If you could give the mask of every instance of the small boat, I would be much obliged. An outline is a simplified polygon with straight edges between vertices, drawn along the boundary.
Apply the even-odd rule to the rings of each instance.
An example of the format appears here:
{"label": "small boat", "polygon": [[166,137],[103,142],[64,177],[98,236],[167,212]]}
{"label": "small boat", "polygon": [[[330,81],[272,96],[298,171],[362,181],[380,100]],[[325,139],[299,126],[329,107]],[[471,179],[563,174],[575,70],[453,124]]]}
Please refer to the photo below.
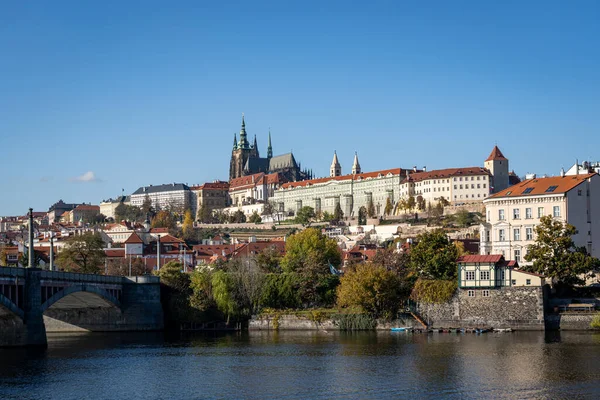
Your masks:
{"label": "small boat", "polygon": [[391,331],[396,332],[407,331],[411,329],[407,327],[393,327],[392,326]]}

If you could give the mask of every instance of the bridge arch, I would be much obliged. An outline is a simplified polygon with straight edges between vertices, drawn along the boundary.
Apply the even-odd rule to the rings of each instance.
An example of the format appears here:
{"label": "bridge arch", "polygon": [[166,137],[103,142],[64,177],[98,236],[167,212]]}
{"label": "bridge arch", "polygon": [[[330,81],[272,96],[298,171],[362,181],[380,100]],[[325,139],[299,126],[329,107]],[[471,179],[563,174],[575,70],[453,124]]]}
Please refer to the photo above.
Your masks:
{"label": "bridge arch", "polygon": [[18,306],[5,296],[4,295],[0,293],[0,307],[3,307],[23,320],[24,318],[24,311],[19,308]]}
{"label": "bridge arch", "polygon": [[109,304],[121,309],[121,302],[107,291],[99,287],[92,285],[80,284],[76,284],[64,288],[46,300],[41,306],[42,313],[49,309],[54,304],[70,295],[77,293],[89,293],[99,297],[109,303]]}

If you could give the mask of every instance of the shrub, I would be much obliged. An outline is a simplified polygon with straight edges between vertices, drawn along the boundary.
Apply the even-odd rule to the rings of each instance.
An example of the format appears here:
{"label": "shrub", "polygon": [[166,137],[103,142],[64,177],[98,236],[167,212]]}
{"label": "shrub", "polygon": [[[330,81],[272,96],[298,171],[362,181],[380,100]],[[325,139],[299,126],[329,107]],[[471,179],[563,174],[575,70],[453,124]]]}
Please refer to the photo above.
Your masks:
{"label": "shrub", "polygon": [[593,329],[600,329],[600,314],[596,314],[593,319],[591,323],[590,322],[590,327]]}
{"label": "shrub", "polygon": [[450,301],[456,291],[458,286],[456,281],[452,280],[436,280],[418,279],[415,284],[412,291],[411,298],[416,301],[427,303],[444,303]]}
{"label": "shrub", "polygon": [[377,324],[376,318],[369,314],[362,313],[360,314],[339,314],[334,318],[335,323],[341,331],[373,330],[374,330]]}

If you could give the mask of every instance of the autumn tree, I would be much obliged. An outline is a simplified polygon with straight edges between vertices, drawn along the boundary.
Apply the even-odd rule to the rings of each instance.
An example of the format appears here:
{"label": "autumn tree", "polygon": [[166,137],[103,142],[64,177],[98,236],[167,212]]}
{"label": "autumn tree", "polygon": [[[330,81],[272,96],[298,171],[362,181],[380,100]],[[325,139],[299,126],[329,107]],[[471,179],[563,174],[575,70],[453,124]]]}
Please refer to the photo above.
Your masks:
{"label": "autumn tree", "polygon": [[0,246],[0,267],[6,267],[7,265],[7,252],[4,245],[2,243]]}
{"label": "autumn tree", "polygon": [[386,201],[386,204],[384,210],[385,215],[388,216],[392,213],[393,209],[392,201],[391,200],[389,196]]}
{"label": "autumn tree", "polygon": [[369,201],[367,205],[367,214],[369,218],[373,218],[376,216],[375,207],[373,202],[372,199],[369,199]]}
{"label": "autumn tree", "polygon": [[404,208],[408,211],[412,210],[416,207],[417,203],[414,197],[414,196],[410,195],[406,202],[406,208]]}
{"label": "autumn tree", "polygon": [[146,193],[144,200],[141,207],[141,210],[144,215],[149,215],[154,214],[154,210],[152,206],[152,202],[148,194]]}
{"label": "autumn tree", "polygon": [[213,222],[213,218],[211,210],[209,207],[203,204],[198,210],[197,215],[197,220],[202,223],[211,223]]}
{"label": "autumn tree", "polygon": [[420,276],[429,279],[442,279],[446,280],[455,278],[457,273],[457,248],[449,240],[446,234],[443,230],[439,229],[434,231],[423,233],[417,237],[417,244],[412,247],[410,252],[411,264],[412,269]]}
{"label": "autumn tree", "polygon": [[530,266],[522,266],[523,270],[540,274],[551,279],[554,284],[566,286],[580,285],[585,283],[585,278],[592,275],[600,269],[600,261],[587,253],[585,247],[576,247],[572,238],[578,232],[574,226],[555,219],[550,216],[544,216],[540,219],[540,223],[535,229],[536,236],[534,244],[528,246],[525,260],[534,263]]}
{"label": "autumn tree", "polygon": [[337,304],[341,307],[358,307],[377,318],[391,319],[395,317],[403,301],[407,299],[410,293],[409,287],[398,275],[384,267],[373,263],[360,263],[353,269],[349,270],[341,277],[339,286],[337,289]]}
{"label": "autumn tree", "polygon": [[263,272],[268,273],[276,273],[281,272],[280,261],[281,263],[282,256],[279,250],[273,245],[265,248],[256,255],[256,262]]}
{"label": "autumn tree", "polygon": [[416,199],[416,205],[418,210],[421,211],[425,210],[426,206],[426,202],[422,195],[418,195]]}
{"label": "autumn tree", "polygon": [[334,208],[333,220],[336,221],[340,221],[344,218],[344,214],[341,207],[340,203],[336,203],[335,210]]}
{"label": "autumn tree", "polygon": [[472,222],[472,217],[470,213],[466,209],[462,208],[461,207],[454,215],[454,219],[459,227],[468,227]]}
{"label": "autumn tree", "polygon": [[106,261],[107,269],[107,274],[117,276],[130,276],[130,265],[131,267],[131,276],[137,276],[145,274],[148,272],[144,263],[143,259],[139,258],[121,258],[117,259],[110,259]]}
{"label": "autumn tree", "polygon": [[99,233],[91,232],[86,233],[69,237],[66,241],[65,246],[59,254],[56,260],[58,266],[68,272],[90,273],[97,274],[103,269],[104,265],[105,254],[103,250],[104,243]]}
{"label": "autumn tree", "polygon": [[151,224],[152,228],[162,228],[175,229],[176,225],[176,221],[174,217],[170,212],[164,210],[158,212],[152,220]]}
{"label": "autumn tree", "polygon": [[185,237],[189,237],[193,233],[194,227],[194,221],[193,216],[191,210],[187,209],[189,210],[186,210],[182,227],[183,235]]}

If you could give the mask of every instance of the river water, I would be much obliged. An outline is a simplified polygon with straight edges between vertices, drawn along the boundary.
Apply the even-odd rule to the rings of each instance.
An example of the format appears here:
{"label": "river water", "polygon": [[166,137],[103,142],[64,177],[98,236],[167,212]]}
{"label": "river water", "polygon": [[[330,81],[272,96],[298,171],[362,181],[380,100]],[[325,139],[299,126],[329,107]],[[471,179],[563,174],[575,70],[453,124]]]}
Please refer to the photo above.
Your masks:
{"label": "river water", "polygon": [[171,337],[158,333],[49,335],[48,349],[44,351],[25,349],[0,349],[0,399],[216,399],[220,398],[281,399],[346,398],[370,399],[413,398],[536,398],[559,399],[600,398],[600,335],[581,332],[524,332],[493,334],[417,334],[388,332],[347,334],[338,332],[251,332],[224,334],[196,334]]}

